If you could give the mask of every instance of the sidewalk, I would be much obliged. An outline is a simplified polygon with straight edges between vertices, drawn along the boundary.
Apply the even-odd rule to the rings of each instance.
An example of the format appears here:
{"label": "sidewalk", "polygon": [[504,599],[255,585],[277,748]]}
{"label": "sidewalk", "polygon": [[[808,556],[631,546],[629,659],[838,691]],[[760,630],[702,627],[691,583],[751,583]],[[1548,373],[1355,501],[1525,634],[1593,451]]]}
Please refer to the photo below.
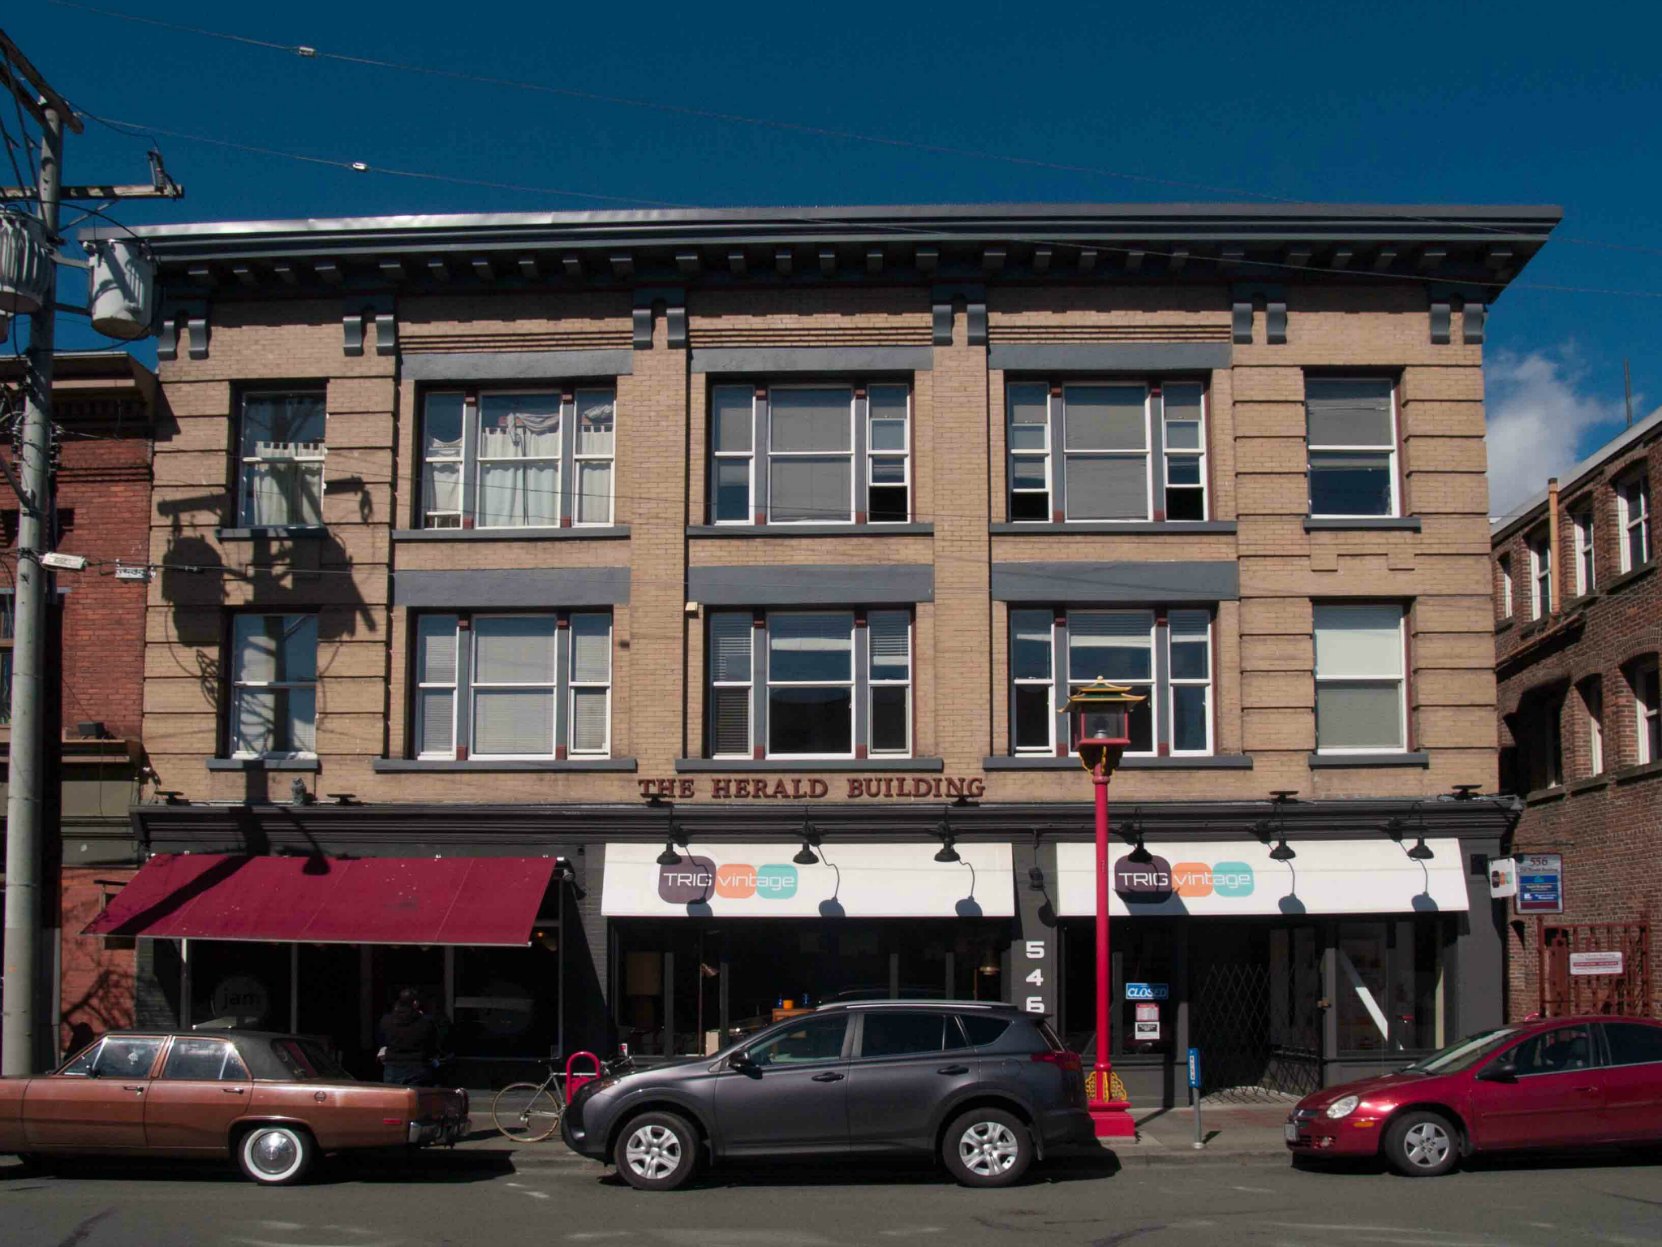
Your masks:
{"label": "sidewalk", "polygon": [[[1194,1112],[1188,1108],[1132,1110],[1139,1132],[1137,1140],[1117,1140],[1104,1145],[1124,1165],[1191,1165],[1203,1163],[1262,1164],[1288,1164],[1283,1132],[1287,1106],[1203,1107],[1202,1119],[1205,1147],[1194,1148]],[[492,1128],[488,1097],[482,1101],[479,1093],[472,1098],[473,1133],[455,1147],[461,1153],[511,1161],[514,1166],[586,1163],[556,1138],[541,1143],[515,1144]]]}

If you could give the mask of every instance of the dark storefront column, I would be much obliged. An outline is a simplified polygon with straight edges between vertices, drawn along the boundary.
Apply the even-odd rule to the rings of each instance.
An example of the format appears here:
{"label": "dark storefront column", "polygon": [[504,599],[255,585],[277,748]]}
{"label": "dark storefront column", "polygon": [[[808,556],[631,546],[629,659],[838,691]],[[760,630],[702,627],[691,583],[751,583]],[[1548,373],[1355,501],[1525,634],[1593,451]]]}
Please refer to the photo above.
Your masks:
{"label": "dark storefront column", "polygon": [[[1060,936],[1054,902],[1056,891],[1056,855],[1054,845],[1014,844],[1013,849],[1014,883],[1016,890],[1016,922],[1006,968],[1007,997],[1027,1011],[1044,1013],[1058,1020],[1061,981]],[[1037,983],[1029,981],[1036,971],[1042,980]]]}

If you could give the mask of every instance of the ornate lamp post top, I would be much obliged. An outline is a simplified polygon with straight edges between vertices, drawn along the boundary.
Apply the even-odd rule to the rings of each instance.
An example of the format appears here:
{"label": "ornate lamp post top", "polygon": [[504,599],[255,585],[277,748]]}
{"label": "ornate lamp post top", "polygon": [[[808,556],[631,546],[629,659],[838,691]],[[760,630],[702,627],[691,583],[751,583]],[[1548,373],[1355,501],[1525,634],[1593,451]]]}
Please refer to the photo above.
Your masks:
{"label": "ornate lamp post top", "polygon": [[1130,718],[1133,708],[1146,701],[1145,695],[1133,693],[1129,687],[1111,683],[1100,677],[1092,683],[1073,692],[1064,706],[1069,718],[1071,742],[1085,769],[1094,773],[1100,768],[1106,772],[1113,769],[1130,743]]}

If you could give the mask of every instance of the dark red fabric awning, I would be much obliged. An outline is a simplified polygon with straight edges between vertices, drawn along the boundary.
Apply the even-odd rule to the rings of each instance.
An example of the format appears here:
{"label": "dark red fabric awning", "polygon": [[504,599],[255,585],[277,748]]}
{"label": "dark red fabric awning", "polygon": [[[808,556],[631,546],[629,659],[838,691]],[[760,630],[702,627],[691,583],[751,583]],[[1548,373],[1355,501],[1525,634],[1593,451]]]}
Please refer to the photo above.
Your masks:
{"label": "dark red fabric awning", "polygon": [[521,946],[527,944],[556,863],[555,858],[338,858],[164,854],[153,857],[82,933],[90,935],[345,944]]}

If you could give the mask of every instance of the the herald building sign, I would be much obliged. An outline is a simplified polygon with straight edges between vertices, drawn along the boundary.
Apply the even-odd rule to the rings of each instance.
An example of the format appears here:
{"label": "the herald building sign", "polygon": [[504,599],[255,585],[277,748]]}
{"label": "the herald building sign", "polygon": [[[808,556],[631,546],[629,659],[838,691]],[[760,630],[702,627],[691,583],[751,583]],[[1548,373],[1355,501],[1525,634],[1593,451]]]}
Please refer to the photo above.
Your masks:
{"label": "the herald building sign", "polygon": [[822,800],[833,796],[852,800],[871,799],[978,800],[985,796],[985,779],[977,776],[891,775],[853,775],[833,781],[815,776],[777,777],[716,777],[704,780],[685,777],[637,779],[641,797],[684,800],[706,797],[715,800]]}

